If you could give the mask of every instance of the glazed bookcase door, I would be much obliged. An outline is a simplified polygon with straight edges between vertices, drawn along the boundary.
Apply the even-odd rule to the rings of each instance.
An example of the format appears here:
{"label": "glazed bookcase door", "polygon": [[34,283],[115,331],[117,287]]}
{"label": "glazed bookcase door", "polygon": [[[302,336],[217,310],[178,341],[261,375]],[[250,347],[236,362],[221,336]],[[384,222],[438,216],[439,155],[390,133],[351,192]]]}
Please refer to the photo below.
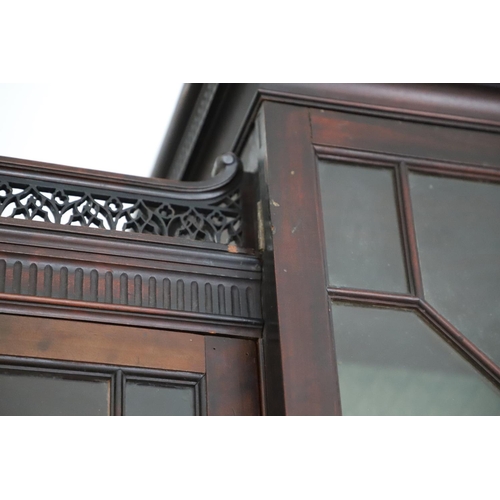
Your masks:
{"label": "glazed bookcase door", "polygon": [[[286,410],[291,414],[421,415],[500,415],[500,316],[498,312],[500,272],[500,139],[498,133],[332,111],[309,110],[272,104],[266,108],[269,198],[274,249]],[[305,405],[294,399],[294,388],[304,397]]]}
{"label": "glazed bookcase door", "polygon": [[500,415],[499,367],[500,357],[500,318],[496,305],[500,299],[500,237],[500,151],[497,134],[367,117],[351,117],[343,113],[311,112],[311,122],[316,154],[325,240],[329,297],[333,300],[332,317],[337,353],[341,399],[344,414],[431,415]]}

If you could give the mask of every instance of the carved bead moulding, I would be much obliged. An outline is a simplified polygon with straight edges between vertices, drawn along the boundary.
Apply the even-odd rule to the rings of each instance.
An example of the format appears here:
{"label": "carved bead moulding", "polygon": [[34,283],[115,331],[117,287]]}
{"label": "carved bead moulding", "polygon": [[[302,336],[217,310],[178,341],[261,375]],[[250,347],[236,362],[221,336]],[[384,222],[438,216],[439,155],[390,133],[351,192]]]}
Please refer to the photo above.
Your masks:
{"label": "carved bead moulding", "polygon": [[252,280],[238,280],[220,277],[196,276],[174,272],[161,272],[149,273],[142,270],[119,269],[107,270],[103,266],[73,265],[62,262],[44,263],[34,259],[4,258],[0,253],[0,293],[107,304],[162,309],[168,311],[180,311],[259,319],[260,315],[259,293],[258,284]]}
{"label": "carved bead moulding", "polygon": [[56,224],[184,238],[200,241],[241,246],[243,234],[240,189],[242,169],[241,163],[235,155],[228,153],[217,158],[214,167],[212,180],[196,182],[183,182],[123,176],[0,157],[0,216]]}
{"label": "carved bead moulding", "polygon": [[231,322],[254,327],[261,325],[260,285],[261,271],[259,258],[247,251],[229,252],[224,247],[206,246],[183,240],[172,240],[167,243],[132,239],[130,234],[116,232],[105,233],[110,237],[104,238],[94,231],[74,232],[66,226],[28,224],[24,221],[4,219],[0,221],[0,299],[33,304],[44,304],[48,307],[96,307],[102,311],[120,311],[133,314],[152,314],[158,318],[190,318],[194,321],[208,321],[214,324]]}

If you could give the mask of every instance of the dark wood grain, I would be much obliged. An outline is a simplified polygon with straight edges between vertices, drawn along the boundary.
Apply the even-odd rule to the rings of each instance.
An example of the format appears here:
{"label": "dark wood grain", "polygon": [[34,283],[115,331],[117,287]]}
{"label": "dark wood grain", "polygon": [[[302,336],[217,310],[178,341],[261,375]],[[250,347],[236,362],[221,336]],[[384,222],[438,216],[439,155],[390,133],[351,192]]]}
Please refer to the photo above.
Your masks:
{"label": "dark wood grain", "polygon": [[161,310],[155,309],[116,305],[112,307],[103,304],[37,297],[24,296],[9,294],[0,294],[0,310],[4,313],[31,316],[48,317],[108,324],[125,325],[166,330],[174,330],[188,332],[230,335],[237,337],[250,338],[259,338],[262,334],[262,325],[254,320],[234,321],[230,317],[201,314],[180,311],[164,314]]}
{"label": "dark wood grain", "polygon": [[216,337],[206,337],[206,361],[207,407],[209,416],[251,416],[260,415],[258,368],[258,358],[257,347],[255,341]]}
{"label": "dark wood grain", "polygon": [[123,370],[118,370],[114,373],[113,386],[113,416],[123,416],[123,399],[124,381]]}
{"label": "dark wood grain", "polygon": [[258,84],[258,89],[261,99],[272,99],[276,101],[311,107],[316,107],[395,118],[430,123],[439,123],[462,127],[500,129],[500,93],[498,88],[490,88],[480,85],[434,84],[364,84],[350,83],[346,84],[324,83],[297,83],[275,84]]}
{"label": "dark wood grain", "polygon": [[203,336],[173,332],[134,328],[125,326],[90,324],[81,322],[18,316],[4,314],[0,316],[0,354],[5,355],[130,366],[148,368],[197,372],[203,373],[205,369],[205,345]]}
{"label": "dark wood grain", "polygon": [[270,220],[270,205],[265,172],[263,167],[267,157],[267,147],[263,112],[256,119],[254,132],[250,136],[242,156],[245,167],[249,172],[258,172],[258,181],[254,192],[255,202],[255,235],[257,248],[262,252],[262,275],[261,296],[263,319],[262,341],[259,340],[261,396],[263,415],[285,415],[280,341],[278,324],[275,274],[272,235],[269,224],[264,223]]}
{"label": "dark wood grain", "polygon": [[418,297],[408,294],[400,294],[363,290],[356,289],[338,288],[328,287],[328,293],[331,298],[336,301],[343,301],[357,304],[376,305],[396,307],[413,308],[418,308],[420,301]]}
{"label": "dark wood grain", "polygon": [[204,248],[196,242],[181,244],[169,241],[161,245],[150,239],[138,240],[125,233],[118,236],[111,231],[96,231],[86,228],[70,231],[62,226],[1,218],[0,223],[2,246],[0,253],[0,301],[5,305],[4,312],[21,313],[25,303],[25,314],[36,314],[75,319],[169,329],[259,337],[261,328],[260,285],[261,271],[258,257],[238,250]]}
{"label": "dark wood grain", "polygon": [[[101,238],[84,234],[72,235],[47,228],[36,230],[29,226],[5,226],[4,221],[0,221],[0,233],[4,241],[0,253],[0,292],[34,296],[142,307],[252,318],[260,318],[260,263],[256,256],[240,256],[227,250],[222,253],[201,249],[187,248],[183,250],[165,244],[162,249],[144,242],[125,246],[119,241],[111,242]],[[206,301],[207,285],[214,291],[222,286],[225,299],[225,307],[221,308],[218,300]],[[184,283],[182,300],[178,301],[179,282]]]}
{"label": "dark wood grain", "polygon": [[500,154],[500,145],[498,134],[424,124],[329,111],[311,110],[312,141],[318,145],[326,145],[368,151],[397,154],[419,158],[423,158],[461,162],[484,166],[492,166],[497,165]]}
{"label": "dark wood grain", "polygon": [[402,239],[407,269],[407,274],[411,292],[419,297],[423,298],[424,294],[418,252],[415,230],[414,227],[413,214],[408,176],[408,169],[405,163],[401,163],[396,169],[396,182],[398,206],[400,214],[400,222]]}
{"label": "dark wood grain", "polygon": [[225,170],[220,175],[203,181],[189,182],[181,182],[173,180],[142,177],[67,166],[43,162],[0,156],[0,176],[8,175],[14,175],[21,178],[46,182],[60,182],[64,180],[74,186],[90,187],[91,188],[115,190],[120,193],[155,195],[161,198],[168,196],[178,199],[192,200],[197,199],[208,199],[224,194],[228,185],[234,180],[238,173],[235,165]]}
{"label": "dark wood grain", "polygon": [[277,311],[283,372],[285,411],[287,415],[332,415],[340,413],[340,400],[332,331],[329,313],[330,304],[326,291],[326,274],[319,204],[315,159],[310,137],[308,110],[271,103],[264,107],[268,156],[265,167],[269,194],[270,218],[267,227],[272,234],[277,300]]}

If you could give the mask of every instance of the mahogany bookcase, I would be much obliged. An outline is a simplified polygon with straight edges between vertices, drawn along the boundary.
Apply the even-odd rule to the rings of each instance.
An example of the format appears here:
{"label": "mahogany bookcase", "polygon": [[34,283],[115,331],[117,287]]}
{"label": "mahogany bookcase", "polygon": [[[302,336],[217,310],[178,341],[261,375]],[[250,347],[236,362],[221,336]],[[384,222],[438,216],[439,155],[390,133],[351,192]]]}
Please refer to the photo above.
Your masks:
{"label": "mahogany bookcase", "polygon": [[[113,414],[303,415],[500,414],[500,89],[493,85],[248,84],[198,84],[190,87],[172,125],[176,139],[163,148],[153,180],[105,174],[5,158],[0,160],[0,378],[14,391],[18,382],[26,398],[12,398],[8,411],[49,412],[58,407],[53,394],[87,394],[88,406],[62,406],[58,412]],[[42,407],[30,403],[39,393],[49,398]]]}

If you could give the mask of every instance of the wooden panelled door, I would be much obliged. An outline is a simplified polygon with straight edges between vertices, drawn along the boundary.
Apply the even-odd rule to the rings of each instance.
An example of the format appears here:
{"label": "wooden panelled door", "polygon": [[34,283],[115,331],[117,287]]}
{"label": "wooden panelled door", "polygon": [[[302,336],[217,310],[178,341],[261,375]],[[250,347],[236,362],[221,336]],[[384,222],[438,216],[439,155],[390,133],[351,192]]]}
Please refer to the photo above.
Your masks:
{"label": "wooden panelled door", "polygon": [[269,186],[269,199],[285,396],[286,414],[407,415],[500,415],[500,138],[497,132],[441,124],[367,115],[264,103],[265,136],[267,141],[266,180]]}
{"label": "wooden panelled door", "polygon": [[178,416],[201,415],[259,415],[256,345],[254,341],[123,326],[2,314],[0,338],[0,415],[157,415]]}

